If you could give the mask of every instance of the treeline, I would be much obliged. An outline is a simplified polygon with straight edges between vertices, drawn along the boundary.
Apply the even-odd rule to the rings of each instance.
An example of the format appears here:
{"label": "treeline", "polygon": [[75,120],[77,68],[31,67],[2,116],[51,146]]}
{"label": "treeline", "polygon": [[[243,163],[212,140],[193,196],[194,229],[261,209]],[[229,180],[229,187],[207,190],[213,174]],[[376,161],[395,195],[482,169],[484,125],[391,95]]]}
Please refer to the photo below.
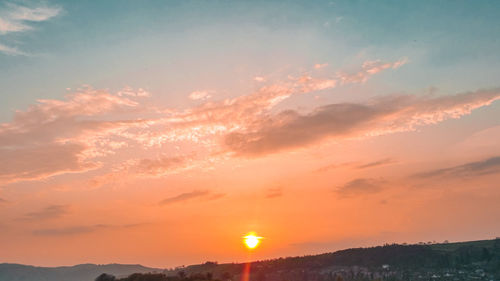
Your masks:
{"label": "treeline", "polygon": [[201,274],[201,273],[188,276],[182,271],[180,271],[177,276],[168,276],[163,273],[135,273],[127,277],[121,278],[117,278],[112,275],[104,273],[97,277],[94,281],[221,281],[213,278],[212,273]]}

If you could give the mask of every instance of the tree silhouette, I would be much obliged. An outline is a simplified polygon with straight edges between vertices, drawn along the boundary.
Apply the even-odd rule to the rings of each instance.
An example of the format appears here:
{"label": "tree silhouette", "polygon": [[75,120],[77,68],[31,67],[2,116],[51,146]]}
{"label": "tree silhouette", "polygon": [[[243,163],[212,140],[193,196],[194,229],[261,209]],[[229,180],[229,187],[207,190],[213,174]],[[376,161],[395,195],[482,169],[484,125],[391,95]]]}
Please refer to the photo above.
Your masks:
{"label": "tree silhouette", "polygon": [[114,281],[116,280],[115,276],[108,274],[104,273],[100,275],[94,280],[97,281]]}

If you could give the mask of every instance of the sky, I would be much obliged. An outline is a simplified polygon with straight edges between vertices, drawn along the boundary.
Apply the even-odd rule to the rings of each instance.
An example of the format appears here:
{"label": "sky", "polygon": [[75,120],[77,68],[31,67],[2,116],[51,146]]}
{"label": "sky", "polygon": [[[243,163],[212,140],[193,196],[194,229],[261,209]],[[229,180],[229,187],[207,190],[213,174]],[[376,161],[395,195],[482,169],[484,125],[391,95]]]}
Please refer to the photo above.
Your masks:
{"label": "sky", "polygon": [[[87,263],[130,263],[165,268],[211,261],[234,262],[328,252],[351,247],[364,247],[384,244],[492,239],[500,235],[500,69],[500,1],[180,1],[0,1],[0,11],[0,262],[53,266]],[[249,252],[241,238],[251,231],[264,238],[258,248]]]}

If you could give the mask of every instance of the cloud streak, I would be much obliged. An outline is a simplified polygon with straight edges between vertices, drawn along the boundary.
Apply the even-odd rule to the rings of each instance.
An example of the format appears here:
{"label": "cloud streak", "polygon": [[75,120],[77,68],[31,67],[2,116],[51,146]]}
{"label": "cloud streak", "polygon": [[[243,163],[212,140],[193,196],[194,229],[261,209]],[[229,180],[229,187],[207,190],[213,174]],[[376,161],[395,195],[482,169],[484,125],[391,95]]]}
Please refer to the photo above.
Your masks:
{"label": "cloud streak", "polygon": [[283,193],[282,188],[278,187],[276,188],[268,188],[266,191],[266,195],[265,197],[269,199],[275,198],[283,196]]}
{"label": "cloud streak", "polygon": [[[4,35],[10,33],[22,32],[34,29],[33,28],[32,23],[37,22],[41,22],[49,20],[54,17],[55,17],[60,13],[62,9],[56,6],[51,7],[42,5],[31,7],[18,5],[10,3],[6,3],[0,13],[0,35]],[[27,55],[27,53],[21,51],[15,47],[11,47],[0,43],[0,52],[9,55]]]}
{"label": "cloud streak", "polygon": [[205,100],[211,98],[211,93],[212,95],[213,91],[208,91],[204,90],[206,91],[195,91],[191,93],[188,97],[192,100]]}
{"label": "cloud streak", "polygon": [[424,179],[444,177],[463,177],[463,178],[480,176],[500,173],[500,156],[493,157],[482,160],[451,167],[433,170],[413,175],[414,178],[420,178]]}
{"label": "cloud streak", "polygon": [[368,163],[360,165],[359,165],[355,168],[359,169],[363,169],[372,168],[380,166],[383,166],[395,163],[395,161],[389,158],[385,158],[387,159],[384,159]]}
{"label": "cloud streak", "polygon": [[170,205],[195,199],[199,199],[203,198],[209,200],[215,200],[223,197],[226,194],[218,193],[215,194],[208,190],[195,190],[190,192],[182,193],[178,195],[164,199],[159,202],[159,205],[163,206]]}
{"label": "cloud streak", "polygon": [[32,233],[37,236],[63,236],[83,234],[93,232],[101,229],[105,229],[110,227],[109,225],[99,224],[98,225],[86,226],[75,226],[60,228],[53,228],[34,230]]}
{"label": "cloud streak", "polygon": [[38,211],[27,213],[19,220],[23,220],[32,221],[43,220],[52,219],[60,217],[68,213],[69,211],[69,206],[67,205],[50,205]]}
{"label": "cloud streak", "polygon": [[127,228],[133,228],[143,226],[149,223],[132,223],[134,224],[114,225],[106,224],[84,225],[68,226],[70,227],[52,228],[38,229],[33,231],[32,234],[36,236],[68,236],[85,234],[94,232],[102,230],[114,229]]}
{"label": "cloud streak", "polygon": [[489,105],[496,100],[500,99],[500,89],[494,89],[440,97],[392,96],[380,98],[366,104],[341,103],[322,106],[307,114],[303,115],[291,110],[284,111],[277,115],[264,118],[258,123],[242,132],[232,132],[225,137],[225,144],[228,150],[243,156],[255,156],[269,154],[288,149],[293,149],[306,146],[328,138],[342,139],[375,136],[399,132],[415,130],[419,126],[435,124],[448,119],[459,118],[477,108]]}
{"label": "cloud streak", "polygon": [[380,192],[382,189],[382,185],[384,184],[384,180],[365,178],[358,178],[348,182],[343,185],[336,188],[335,191],[340,197],[352,197],[360,195],[370,194]]}
{"label": "cloud streak", "polygon": [[380,60],[366,61],[363,63],[362,68],[359,72],[355,73],[348,73],[341,71],[337,74],[342,84],[357,83],[365,83],[371,76],[376,74],[386,69],[396,69],[409,62],[407,58],[401,58],[400,60],[393,62],[384,62]]}

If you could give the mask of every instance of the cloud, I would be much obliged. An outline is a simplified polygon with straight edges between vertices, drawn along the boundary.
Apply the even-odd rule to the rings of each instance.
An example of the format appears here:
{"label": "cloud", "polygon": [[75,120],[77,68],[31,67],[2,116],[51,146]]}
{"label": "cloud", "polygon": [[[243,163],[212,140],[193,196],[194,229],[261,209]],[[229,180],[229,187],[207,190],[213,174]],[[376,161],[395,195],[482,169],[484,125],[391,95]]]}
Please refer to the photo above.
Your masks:
{"label": "cloud", "polygon": [[151,175],[158,176],[167,174],[173,171],[185,168],[188,164],[190,158],[186,156],[164,156],[159,158],[149,159],[142,159],[135,161],[131,161],[128,170],[140,174],[147,175]]}
{"label": "cloud", "polygon": [[11,47],[4,45],[0,43],[0,52],[2,52],[8,55],[27,55],[26,53],[21,51],[17,48],[15,47]]}
{"label": "cloud", "polygon": [[[268,115],[278,104],[291,97],[321,90],[334,89],[337,85],[337,78],[315,78],[306,73],[297,77],[289,76],[287,80],[264,86],[250,94],[217,101],[206,101],[198,106],[180,111],[176,110],[162,110],[168,116],[157,123],[161,129],[148,131],[144,131],[142,135],[136,135],[135,139],[148,146],[157,145],[168,143],[190,141],[194,144],[203,146],[204,149],[210,149],[220,145],[215,141],[225,134],[252,126]],[[196,97],[200,96],[197,92]]]}
{"label": "cloud", "polygon": [[483,151],[487,153],[494,150],[500,151],[500,142],[498,141],[500,138],[500,125],[487,128],[474,133],[466,138],[462,141],[457,143],[450,148],[457,153],[462,153],[470,151]]}
{"label": "cloud", "polygon": [[0,198],[0,204],[5,203],[8,201],[2,198]]}
{"label": "cloud", "polygon": [[334,191],[342,197],[352,197],[354,196],[368,194],[380,192],[382,190],[382,186],[385,182],[383,180],[375,179],[362,178],[358,178],[348,182],[343,185],[336,188]]}
{"label": "cloud", "polygon": [[194,100],[205,100],[210,98],[211,97],[211,93],[213,93],[213,91],[208,91],[204,90],[206,91],[196,91],[192,92],[189,96],[189,99]]}
{"label": "cloud", "polygon": [[345,163],[334,163],[323,166],[313,170],[313,172],[318,173],[323,173],[333,169],[344,167],[348,167],[353,165],[355,163],[353,162],[347,162]]}
{"label": "cloud", "polygon": [[132,128],[142,127],[147,124],[147,120],[136,119],[128,120],[115,120],[116,116],[111,115],[129,114],[140,107],[137,102],[127,97],[121,97],[104,91],[85,89],[67,96],[65,100],[40,100],[25,111],[16,111],[12,122],[0,124],[0,158],[4,161],[0,162],[0,182],[8,183],[23,180],[31,180],[40,179],[67,172],[82,172],[99,167],[100,163],[90,159],[111,153],[121,147],[116,145],[118,139],[125,139],[133,137],[123,133]]}
{"label": "cloud", "polygon": [[320,69],[328,66],[328,63],[324,63],[322,64],[315,64],[314,67],[316,69]]}
{"label": "cloud", "polygon": [[5,34],[11,32],[19,32],[28,29],[29,27],[22,24],[21,23],[13,22],[10,21],[2,18],[0,18],[0,35],[3,34]]}
{"label": "cloud", "polygon": [[[272,112],[275,106],[290,97],[333,88],[337,86],[337,80],[330,78],[316,78],[307,74],[296,77],[290,77],[284,81],[264,86],[250,94],[214,102],[206,101],[199,105],[184,110],[164,109],[154,106],[145,106],[143,101],[152,94],[142,89],[135,90],[127,86],[116,93],[85,87],[59,100],[54,99],[40,100],[25,111],[16,111],[12,122],[0,124],[0,158],[4,160],[0,165],[0,183],[9,183],[27,180],[38,180],[61,174],[83,172],[101,167],[107,163],[104,158],[125,149],[142,149],[154,146],[161,147],[165,144],[171,145],[177,151],[175,155],[163,155],[157,158],[147,159],[124,159],[119,169],[124,169],[133,174],[157,176],[162,175],[219,160],[217,157],[228,157],[225,143],[229,143],[232,151],[238,143],[229,141],[243,139],[251,134],[258,134],[267,122],[272,122],[275,127],[286,126],[306,117],[292,111],[276,115]],[[179,147],[188,144],[190,152],[186,155]],[[311,136],[311,140],[322,137],[318,129]],[[296,145],[301,146],[305,140],[298,137]],[[347,124],[352,121],[347,115]],[[251,150],[248,154],[259,154]],[[283,146],[291,145],[284,141]],[[319,108],[318,112],[328,110]],[[242,143],[245,150],[247,145]]]}
{"label": "cloud", "polygon": [[208,200],[215,200],[221,198],[225,196],[225,194],[219,193],[214,194],[207,190],[195,190],[190,192],[184,193],[182,193],[178,195],[164,199],[159,202],[159,205],[169,205],[182,202],[188,201],[194,199],[200,198],[204,198]]}
{"label": "cloud", "polygon": [[266,196],[266,198],[272,199],[270,198],[275,198],[283,196],[282,188],[278,187],[279,188],[271,188],[267,189]]}
{"label": "cloud", "polygon": [[121,97],[121,96],[138,97],[150,97],[151,95],[151,93],[141,88],[137,89],[139,90],[134,90],[134,89],[128,86],[126,86],[121,90],[117,92],[117,95]]}
{"label": "cloud", "polygon": [[469,113],[474,109],[488,105],[500,98],[500,89],[493,89],[439,97],[420,97],[408,95],[383,97],[366,104],[343,103],[326,105],[318,108],[307,114],[303,114],[290,110],[284,111],[274,116],[267,116],[245,130],[237,131],[227,134],[224,139],[225,144],[228,150],[242,156],[255,156],[273,153],[287,149],[294,149],[306,146],[328,138],[338,139],[368,137],[413,130],[420,126],[438,123],[448,119],[458,118]]}
{"label": "cloud", "polygon": [[332,169],[341,168],[365,169],[392,164],[397,162],[389,158],[385,158],[387,159],[382,159],[377,161],[361,164],[358,162],[353,162],[335,163],[326,165],[318,168],[313,171],[314,172],[319,173],[326,172]]}
{"label": "cloud", "polygon": [[35,230],[32,232],[34,235],[41,236],[64,236],[82,234],[93,232],[97,230],[109,228],[111,226],[102,224],[96,224],[98,225],[86,226],[76,226],[60,228],[52,228]]}
{"label": "cloud", "polygon": [[360,165],[359,165],[355,168],[359,169],[374,168],[372,167],[382,166],[395,163],[395,161],[389,158],[388,158],[380,160]]}
{"label": "cloud", "polygon": [[216,200],[224,197],[228,194],[222,193],[212,193],[211,195],[207,197],[207,200]]}
{"label": "cloud", "polygon": [[337,74],[342,84],[357,83],[363,83],[367,81],[371,76],[380,72],[386,69],[396,69],[409,62],[407,58],[401,58],[400,60],[393,62],[384,62],[380,60],[365,61],[362,66],[362,70],[356,73],[347,73],[340,70]]}
{"label": "cloud", "polygon": [[27,213],[19,220],[26,220],[30,221],[41,220],[51,219],[60,217],[68,213],[69,211],[69,206],[67,205],[51,205],[39,211]]}
{"label": "cloud", "polygon": [[158,203],[161,205],[168,205],[176,203],[190,200],[196,198],[204,197],[210,194],[211,193],[207,190],[198,190],[194,191],[180,194],[175,196],[164,199]]}
{"label": "cloud", "polygon": [[247,127],[274,108],[278,104],[294,95],[303,94],[317,90],[330,88],[335,86],[335,82],[327,79],[315,79],[305,75],[304,77],[292,78],[287,81],[261,87],[254,93],[220,101],[212,102],[207,101],[198,106],[181,111],[171,110],[164,110],[167,116],[157,123],[163,127],[159,130],[146,132],[141,136],[136,136],[135,140],[142,140],[147,145],[159,145],[167,142],[174,143],[172,142],[190,141],[195,144],[201,145],[207,148],[216,146],[215,139],[223,135],[236,129]]}
{"label": "cloud", "polygon": [[50,7],[46,6],[30,7],[20,6],[12,4],[8,4],[11,8],[10,15],[10,20],[21,21],[29,21],[36,22],[45,21],[49,19],[58,15],[61,11],[61,7]]}
{"label": "cloud", "polygon": [[497,156],[489,158],[480,161],[472,162],[456,166],[441,169],[437,169],[413,175],[413,177],[418,178],[423,178],[450,177],[461,177],[465,178],[470,177],[480,176],[500,173],[500,156]]}
{"label": "cloud", "polygon": [[[30,7],[17,5],[10,3],[6,3],[4,8],[0,12],[0,35],[17,32],[22,32],[33,29],[31,23],[36,22],[41,22],[46,21],[58,15],[63,10],[59,7],[39,6]],[[9,55],[27,55],[26,53],[19,50],[15,47],[10,47],[0,43],[0,52]]]}
{"label": "cloud", "polygon": [[38,236],[67,236],[85,234],[90,233],[101,230],[112,229],[132,228],[144,226],[150,223],[133,223],[131,224],[116,225],[102,224],[73,226],[58,228],[54,228],[38,229],[33,231],[32,234]]}
{"label": "cloud", "polygon": [[0,162],[0,182],[14,182],[24,180],[32,180],[41,179],[64,173],[82,172],[98,168],[99,164],[82,159],[81,153],[85,150],[84,146],[76,144],[53,144],[17,149],[0,149],[0,154],[4,161]]}

